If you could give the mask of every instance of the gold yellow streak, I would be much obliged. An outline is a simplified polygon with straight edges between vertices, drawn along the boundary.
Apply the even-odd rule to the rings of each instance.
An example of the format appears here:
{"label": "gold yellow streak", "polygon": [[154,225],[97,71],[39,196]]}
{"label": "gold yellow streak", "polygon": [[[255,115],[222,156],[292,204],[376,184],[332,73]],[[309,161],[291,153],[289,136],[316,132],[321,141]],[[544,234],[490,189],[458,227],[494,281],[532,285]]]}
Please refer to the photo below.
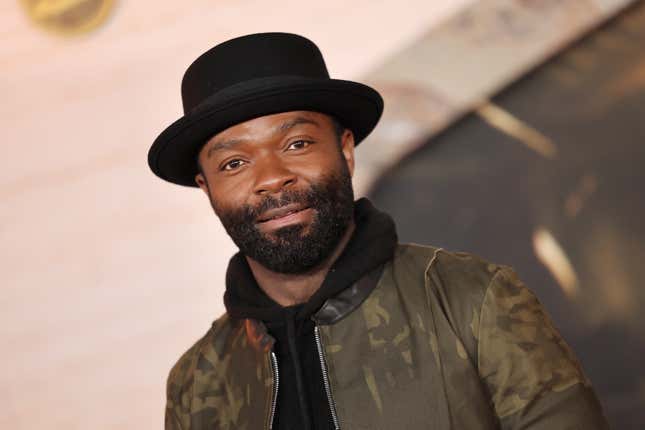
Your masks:
{"label": "gold yellow streak", "polygon": [[572,299],[576,298],[579,293],[579,280],[573,265],[560,245],[553,235],[545,227],[538,227],[533,234],[533,245],[536,256],[549,271],[556,280],[564,293],[568,298]]}
{"label": "gold yellow streak", "polygon": [[506,134],[516,139],[539,154],[547,158],[554,158],[557,153],[557,148],[551,140],[507,111],[492,103],[486,102],[477,109],[477,113],[488,123]]}
{"label": "gold yellow streak", "polygon": [[40,1],[33,7],[32,12],[33,17],[37,19],[46,19],[53,16],[57,16],[64,12],[69,10],[87,1],[88,0],[50,0],[48,1]]}

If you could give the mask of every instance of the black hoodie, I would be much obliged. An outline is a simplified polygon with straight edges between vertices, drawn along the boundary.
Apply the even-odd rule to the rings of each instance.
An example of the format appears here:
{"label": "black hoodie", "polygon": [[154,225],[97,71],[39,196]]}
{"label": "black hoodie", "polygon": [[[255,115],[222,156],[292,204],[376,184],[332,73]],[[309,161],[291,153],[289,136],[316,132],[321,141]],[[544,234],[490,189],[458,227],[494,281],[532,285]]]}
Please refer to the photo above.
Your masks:
{"label": "black hoodie", "polygon": [[332,266],[321,286],[306,303],[284,308],[267,296],[258,286],[244,256],[240,253],[235,254],[230,260],[226,276],[226,289],[224,300],[228,314],[234,318],[250,318],[263,321],[276,341],[274,346],[280,373],[280,384],[273,429],[333,429],[331,414],[323,382],[323,377],[314,335],[314,323],[311,317],[327,300],[353,284],[370,271],[382,265],[392,258],[397,241],[394,223],[389,216],[375,209],[367,199],[360,199],[355,204],[354,216],[356,227],[350,240],[338,259]]}

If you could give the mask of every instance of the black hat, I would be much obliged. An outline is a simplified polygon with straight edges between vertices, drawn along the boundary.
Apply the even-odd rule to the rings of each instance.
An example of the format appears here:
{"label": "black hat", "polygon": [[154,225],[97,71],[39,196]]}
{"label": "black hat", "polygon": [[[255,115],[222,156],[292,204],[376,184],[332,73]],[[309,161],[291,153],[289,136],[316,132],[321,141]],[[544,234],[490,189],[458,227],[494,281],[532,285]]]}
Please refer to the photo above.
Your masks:
{"label": "black hat", "polygon": [[215,134],[229,127],[260,116],[295,110],[309,110],[332,115],[353,132],[356,145],[369,134],[378,122],[383,109],[383,100],[377,91],[363,84],[344,80],[330,79],[321,52],[313,42],[299,35],[283,33],[261,33],[239,37],[215,46],[195,60],[185,72],[182,82],[182,95],[184,116],[165,129],[154,142],[148,153],[148,163],[153,172],[162,179],[181,185],[196,186],[194,178],[197,173],[197,155],[202,146]]}

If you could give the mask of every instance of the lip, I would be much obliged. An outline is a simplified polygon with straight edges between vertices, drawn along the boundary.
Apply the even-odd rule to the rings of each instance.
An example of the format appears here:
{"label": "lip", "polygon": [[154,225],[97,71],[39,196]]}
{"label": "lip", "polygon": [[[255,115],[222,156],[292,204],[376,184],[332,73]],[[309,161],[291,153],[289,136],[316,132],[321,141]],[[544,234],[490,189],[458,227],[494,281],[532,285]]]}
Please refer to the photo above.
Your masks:
{"label": "lip", "polygon": [[258,219],[257,224],[260,229],[266,232],[270,231],[274,231],[290,225],[301,224],[305,224],[312,221],[313,211],[310,207],[297,204],[294,204],[270,210],[262,214]]}
{"label": "lip", "polygon": [[257,219],[257,223],[264,223],[286,217],[304,210],[309,207],[300,204],[294,203],[288,205],[277,208],[271,209],[261,214]]}

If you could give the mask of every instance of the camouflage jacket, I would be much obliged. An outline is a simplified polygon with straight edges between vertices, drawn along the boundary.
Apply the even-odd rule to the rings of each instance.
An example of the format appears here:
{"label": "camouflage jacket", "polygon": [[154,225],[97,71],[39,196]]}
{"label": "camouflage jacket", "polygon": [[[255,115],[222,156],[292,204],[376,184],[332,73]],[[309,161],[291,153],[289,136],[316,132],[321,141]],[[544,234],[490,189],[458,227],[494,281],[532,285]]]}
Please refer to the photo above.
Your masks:
{"label": "camouflage jacket", "polygon": [[[608,428],[597,399],[573,354],[558,333],[536,298],[508,267],[491,264],[471,255],[415,245],[399,245],[392,260],[376,273],[372,273],[327,302],[313,317],[326,389],[336,426],[342,429],[602,429]],[[272,352],[273,340],[262,323],[251,319],[241,320],[224,315],[216,321],[206,335],[181,357],[169,375],[167,391],[166,429],[271,429],[280,374]]]}

